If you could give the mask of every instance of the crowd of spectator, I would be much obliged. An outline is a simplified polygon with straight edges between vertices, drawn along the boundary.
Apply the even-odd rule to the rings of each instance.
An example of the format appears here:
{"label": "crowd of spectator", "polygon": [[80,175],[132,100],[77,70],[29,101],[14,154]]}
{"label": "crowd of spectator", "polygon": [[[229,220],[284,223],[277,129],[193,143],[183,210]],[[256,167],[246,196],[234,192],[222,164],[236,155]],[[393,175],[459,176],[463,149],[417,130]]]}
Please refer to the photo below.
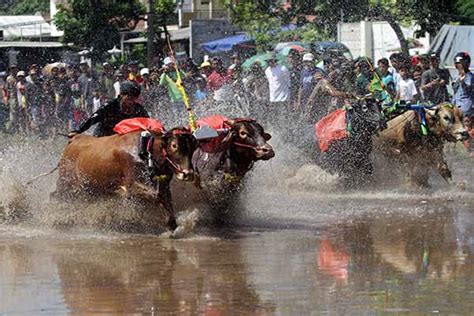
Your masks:
{"label": "crowd of spectator", "polygon": [[[291,50],[284,61],[271,53],[265,61],[256,61],[244,70],[241,56],[233,54],[229,66],[218,56],[207,58],[199,64],[190,58],[179,62],[179,68],[172,56],[163,59],[160,67],[145,68],[134,60],[115,68],[105,61],[98,69],[92,69],[86,61],[76,66],[57,63],[44,67],[34,64],[23,70],[14,65],[10,66],[6,75],[0,82],[3,92],[4,128],[8,133],[39,134],[44,136],[75,129],[88,117],[99,108],[119,95],[120,83],[125,80],[133,81],[140,86],[144,105],[152,115],[160,117],[164,111],[183,117],[183,95],[178,86],[181,81],[192,105],[198,112],[218,108],[239,109],[241,114],[254,116],[271,114],[273,118],[283,114],[283,109],[295,119],[313,123],[333,109],[350,104],[352,96],[376,93],[378,98],[409,103],[420,101],[436,104],[449,101],[458,106],[467,118],[467,123],[472,121],[474,93],[472,74],[469,70],[470,56],[466,53],[458,53],[454,59],[458,75],[452,79],[447,70],[440,68],[440,57],[437,53],[409,57],[399,53],[392,54],[389,59],[383,58],[374,64],[367,57],[351,60],[335,55],[317,61],[313,53]],[[454,95],[449,96],[448,87],[451,83]],[[383,89],[374,89],[377,84]]]}

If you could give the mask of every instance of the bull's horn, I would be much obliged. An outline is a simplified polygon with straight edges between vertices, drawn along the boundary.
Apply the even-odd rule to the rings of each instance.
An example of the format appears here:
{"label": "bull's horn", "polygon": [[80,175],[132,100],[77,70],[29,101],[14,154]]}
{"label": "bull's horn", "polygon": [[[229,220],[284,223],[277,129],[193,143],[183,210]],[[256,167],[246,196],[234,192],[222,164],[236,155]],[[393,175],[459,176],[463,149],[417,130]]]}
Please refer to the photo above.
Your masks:
{"label": "bull's horn", "polygon": [[236,122],[234,119],[229,119],[224,122],[230,126],[234,126]]}

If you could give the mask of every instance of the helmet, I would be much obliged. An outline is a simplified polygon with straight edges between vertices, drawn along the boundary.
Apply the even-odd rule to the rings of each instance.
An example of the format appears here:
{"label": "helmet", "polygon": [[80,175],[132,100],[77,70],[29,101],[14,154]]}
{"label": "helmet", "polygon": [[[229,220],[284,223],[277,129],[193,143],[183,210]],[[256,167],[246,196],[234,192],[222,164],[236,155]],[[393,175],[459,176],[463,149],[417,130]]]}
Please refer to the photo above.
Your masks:
{"label": "helmet", "polygon": [[460,52],[455,55],[454,60],[455,63],[466,62],[469,64],[471,63],[471,59],[468,53],[466,52]]}
{"label": "helmet", "polygon": [[120,85],[120,94],[124,94],[133,97],[138,97],[140,94],[140,89],[138,85],[131,81],[123,81]]}

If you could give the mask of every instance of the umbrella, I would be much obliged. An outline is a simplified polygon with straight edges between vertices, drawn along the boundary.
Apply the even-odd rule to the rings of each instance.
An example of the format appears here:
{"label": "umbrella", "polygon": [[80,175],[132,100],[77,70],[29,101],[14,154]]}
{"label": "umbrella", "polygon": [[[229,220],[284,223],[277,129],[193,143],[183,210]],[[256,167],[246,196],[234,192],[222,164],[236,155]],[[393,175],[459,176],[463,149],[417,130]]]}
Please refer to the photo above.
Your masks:
{"label": "umbrella", "polygon": [[272,55],[269,53],[260,53],[249,58],[243,62],[242,67],[245,70],[249,70],[254,63],[258,62],[262,68],[266,68],[267,66],[267,60],[271,58]]}
{"label": "umbrella", "polygon": [[[262,53],[255,55],[246,60],[245,61],[242,65],[243,70],[249,70],[254,63],[257,62],[259,63],[261,67],[265,69],[268,66],[267,61],[272,57],[272,53]],[[286,57],[280,54],[276,54],[276,58],[279,64],[287,65],[286,64]]]}
{"label": "umbrella", "polygon": [[305,50],[305,48],[299,45],[291,45],[283,48],[278,52],[278,54],[286,57],[287,56],[290,54],[291,50],[294,50],[300,53],[304,52]]}
{"label": "umbrella", "polygon": [[57,68],[67,68],[67,64],[62,62],[53,62],[55,63],[51,63],[44,66],[42,70],[43,75],[49,76],[51,73],[52,68],[56,67]]}

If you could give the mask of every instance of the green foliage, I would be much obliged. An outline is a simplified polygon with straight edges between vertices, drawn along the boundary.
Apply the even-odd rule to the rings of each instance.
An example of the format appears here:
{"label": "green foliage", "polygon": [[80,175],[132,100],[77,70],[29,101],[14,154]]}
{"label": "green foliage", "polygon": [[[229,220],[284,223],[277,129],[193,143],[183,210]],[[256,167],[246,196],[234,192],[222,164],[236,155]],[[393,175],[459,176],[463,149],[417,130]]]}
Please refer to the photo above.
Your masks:
{"label": "green foliage", "polygon": [[107,0],[101,1],[79,0],[70,0],[67,5],[59,6],[58,12],[54,17],[54,22],[59,29],[65,32],[62,41],[66,43],[72,43],[77,46],[85,48],[92,48],[92,55],[93,59],[103,57],[104,53],[120,42],[120,31],[133,30],[143,14],[145,13],[145,8],[140,4],[138,0]]}
{"label": "green foliage", "polygon": [[5,0],[0,2],[0,14],[13,15],[26,15],[35,14],[36,12],[47,13],[49,10],[50,4],[50,0]]}
{"label": "green foliage", "polygon": [[[317,40],[324,40],[328,39],[328,34],[324,28],[318,28],[316,24],[309,23],[304,16],[307,14],[314,13],[310,6],[311,2],[305,1],[296,1],[292,2],[292,7],[285,10],[267,5],[258,1],[256,2],[247,0],[239,2],[237,5],[232,6],[228,5],[232,13],[232,22],[245,31],[255,39],[258,51],[265,51],[271,49],[273,45],[279,42],[290,41],[302,41],[311,42]],[[301,28],[297,30],[287,31],[281,31],[281,27],[289,24],[296,21]]]}
{"label": "green foliage", "polygon": [[474,1],[470,0],[458,0],[457,3],[457,11],[461,16],[466,24],[474,24]]}

